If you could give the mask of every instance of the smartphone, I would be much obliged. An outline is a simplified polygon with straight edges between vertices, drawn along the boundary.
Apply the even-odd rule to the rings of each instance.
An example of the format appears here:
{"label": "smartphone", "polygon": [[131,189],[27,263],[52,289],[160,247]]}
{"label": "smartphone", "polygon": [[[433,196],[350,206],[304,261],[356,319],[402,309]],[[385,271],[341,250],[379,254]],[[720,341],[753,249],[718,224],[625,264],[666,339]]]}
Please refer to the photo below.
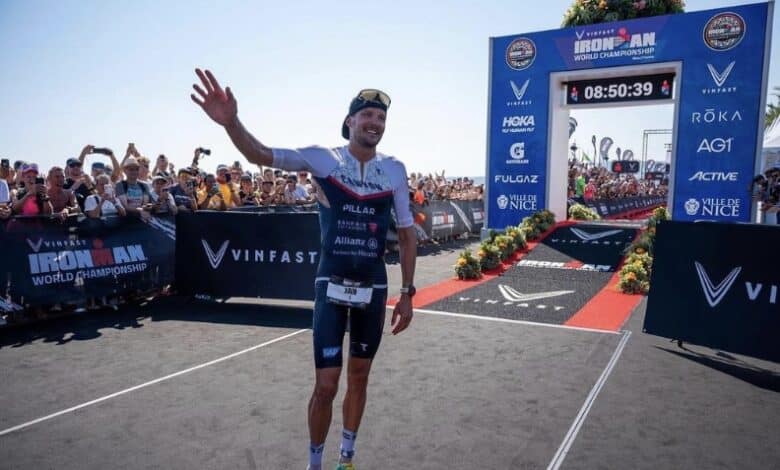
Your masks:
{"label": "smartphone", "polygon": [[112,153],[110,149],[106,148],[95,147],[92,149],[92,153],[95,154],[111,155]]}
{"label": "smartphone", "polygon": [[38,185],[42,185],[46,182],[45,181],[43,177],[37,177],[35,181],[36,184]]}
{"label": "smartphone", "polygon": [[0,167],[5,168],[10,168],[10,163],[9,159],[3,159],[1,160],[0,161]]}

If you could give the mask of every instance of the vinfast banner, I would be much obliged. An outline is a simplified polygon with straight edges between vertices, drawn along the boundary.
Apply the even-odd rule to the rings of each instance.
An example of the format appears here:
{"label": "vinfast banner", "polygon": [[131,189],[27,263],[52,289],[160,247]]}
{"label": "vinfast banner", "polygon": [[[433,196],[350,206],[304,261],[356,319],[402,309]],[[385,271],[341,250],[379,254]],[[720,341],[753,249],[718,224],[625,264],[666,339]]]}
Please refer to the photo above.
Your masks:
{"label": "vinfast banner", "polygon": [[206,294],[221,298],[232,297],[260,297],[264,298],[314,300],[314,281],[320,257],[320,233],[318,213],[264,213],[199,211],[195,213],[178,213],[176,221],[176,282],[177,290],[183,294]]}
{"label": "vinfast banner", "polygon": [[763,122],[762,94],[766,88],[764,62],[769,3],[751,5],[608,23],[503,37],[491,38],[487,160],[487,227],[500,229],[548,206],[550,158],[567,158],[563,155],[550,155],[550,110],[551,106],[550,73],[661,63],[680,64],[680,74],[657,90],[651,81],[639,80],[642,71],[633,72],[638,83],[617,80],[614,85],[570,91],[567,100],[611,101],[640,101],[647,93],[672,98],[671,82],[679,100],[676,117],[678,138],[673,153],[672,217],[676,220],[749,221],[751,206],[747,189],[753,176]]}
{"label": "vinfast banner", "polygon": [[160,288],[173,282],[175,235],[173,217],[155,217],[146,222],[128,217],[113,217],[97,219],[71,217],[62,223],[48,218],[15,218],[5,223],[0,235],[0,245],[4,248],[0,270],[10,281],[9,293],[14,302],[32,305],[51,304],[75,301],[85,301],[89,298],[115,295],[153,288]]}
{"label": "vinfast banner", "polygon": [[780,362],[780,270],[780,252],[777,248],[777,242],[780,238],[780,226],[736,224],[673,222],[658,223],[652,276],[644,327],[644,332],[731,352]]}

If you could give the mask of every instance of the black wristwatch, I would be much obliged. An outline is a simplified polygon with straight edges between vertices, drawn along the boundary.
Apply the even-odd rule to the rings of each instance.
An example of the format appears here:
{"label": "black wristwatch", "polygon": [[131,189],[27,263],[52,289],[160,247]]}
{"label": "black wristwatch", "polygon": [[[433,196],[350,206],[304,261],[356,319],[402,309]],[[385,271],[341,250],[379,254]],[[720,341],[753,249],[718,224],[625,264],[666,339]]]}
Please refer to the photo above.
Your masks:
{"label": "black wristwatch", "polygon": [[411,299],[416,294],[416,290],[415,285],[411,284],[407,286],[403,286],[400,288],[400,292],[402,295],[404,294],[408,295]]}

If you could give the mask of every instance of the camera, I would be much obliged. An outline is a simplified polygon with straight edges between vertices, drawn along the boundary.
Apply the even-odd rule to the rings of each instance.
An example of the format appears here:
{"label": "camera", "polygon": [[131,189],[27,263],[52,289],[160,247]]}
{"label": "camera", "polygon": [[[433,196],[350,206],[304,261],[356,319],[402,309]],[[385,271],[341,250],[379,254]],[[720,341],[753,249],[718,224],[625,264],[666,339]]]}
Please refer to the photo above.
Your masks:
{"label": "camera", "polygon": [[209,155],[211,154],[211,151],[212,150],[200,147],[198,148],[198,152],[202,154]]}
{"label": "camera", "polygon": [[226,183],[230,183],[232,178],[232,175],[228,172],[224,174],[225,181]]}
{"label": "camera", "polygon": [[95,147],[92,149],[92,153],[95,154],[112,155],[112,151],[110,149],[106,148]]}
{"label": "camera", "polygon": [[9,159],[3,159],[1,160],[0,161],[0,167],[5,168],[10,168],[10,163]]}

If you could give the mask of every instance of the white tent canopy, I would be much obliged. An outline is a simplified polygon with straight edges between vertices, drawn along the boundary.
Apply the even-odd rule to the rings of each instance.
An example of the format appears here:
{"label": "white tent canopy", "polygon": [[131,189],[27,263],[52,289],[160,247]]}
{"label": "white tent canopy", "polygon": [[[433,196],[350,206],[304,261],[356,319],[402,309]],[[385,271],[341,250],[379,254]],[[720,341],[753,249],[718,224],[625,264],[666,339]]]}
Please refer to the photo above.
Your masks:
{"label": "white tent canopy", "polygon": [[775,119],[769,127],[765,129],[764,134],[762,154],[761,169],[762,172],[769,168],[776,167],[780,167],[780,119]]}

